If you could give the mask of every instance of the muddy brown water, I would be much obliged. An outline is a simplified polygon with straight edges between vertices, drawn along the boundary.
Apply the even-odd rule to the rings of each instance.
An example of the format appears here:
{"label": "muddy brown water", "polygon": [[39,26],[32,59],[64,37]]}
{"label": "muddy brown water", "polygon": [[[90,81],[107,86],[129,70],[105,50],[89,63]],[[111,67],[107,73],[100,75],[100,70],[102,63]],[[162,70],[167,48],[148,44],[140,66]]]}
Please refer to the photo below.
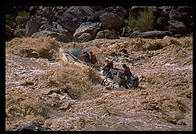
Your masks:
{"label": "muddy brown water", "polygon": [[[154,56],[148,58],[148,62],[141,62],[145,59],[136,60],[134,63],[126,62],[123,57],[115,62],[114,66],[121,68],[121,63],[127,63],[133,73],[140,78],[140,84],[138,89],[128,89],[117,90],[113,89],[109,90],[98,83],[96,84],[89,82],[89,78],[82,78],[83,74],[81,70],[80,64],[70,67],[66,66],[65,75],[62,73],[62,64],[58,61],[48,61],[47,59],[39,58],[27,58],[11,54],[6,54],[6,108],[6,130],[14,131],[21,123],[33,123],[41,125],[43,127],[47,127],[54,131],[58,130],[63,131],[77,130],[88,131],[90,130],[95,131],[99,130],[108,131],[192,131],[192,50],[187,50],[185,56],[181,58],[176,55],[176,53],[168,55],[170,53],[161,52]],[[79,83],[68,80],[72,78],[80,82],[84,80],[86,83],[84,87],[77,85]],[[61,78],[53,80],[57,76],[61,77],[63,74],[65,81],[60,81]],[[75,90],[78,90],[79,96],[73,97],[75,94]],[[80,74],[78,78],[72,75]],[[79,92],[80,87],[83,92]]]}

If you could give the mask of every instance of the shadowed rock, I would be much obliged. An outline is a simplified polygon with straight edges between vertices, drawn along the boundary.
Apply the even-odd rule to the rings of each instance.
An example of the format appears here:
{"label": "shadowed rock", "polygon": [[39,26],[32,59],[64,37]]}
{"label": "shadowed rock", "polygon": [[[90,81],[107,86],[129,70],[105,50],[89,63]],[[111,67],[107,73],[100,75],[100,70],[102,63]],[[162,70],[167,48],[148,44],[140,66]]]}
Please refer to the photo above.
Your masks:
{"label": "shadowed rock", "polygon": [[124,23],[123,19],[117,15],[113,13],[107,12],[105,13],[100,16],[100,19],[103,24],[104,29],[115,29],[123,25]]}

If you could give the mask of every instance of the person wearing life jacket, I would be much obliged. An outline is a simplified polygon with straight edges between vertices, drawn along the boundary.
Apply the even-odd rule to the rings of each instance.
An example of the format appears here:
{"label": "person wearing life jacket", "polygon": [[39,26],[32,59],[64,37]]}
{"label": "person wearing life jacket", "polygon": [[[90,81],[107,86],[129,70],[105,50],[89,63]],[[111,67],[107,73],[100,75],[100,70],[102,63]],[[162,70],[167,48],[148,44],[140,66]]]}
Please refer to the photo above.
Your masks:
{"label": "person wearing life jacket", "polygon": [[108,57],[107,59],[106,57],[105,63],[103,69],[103,75],[107,77],[108,78],[112,78],[112,73],[111,75],[110,69],[113,68],[113,61],[109,61]]}
{"label": "person wearing life jacket", "polygon": [[108,68],[113,68],[113,61],[111,59],[108,64],[110,64],[108,66],[110,67]]}
{"label": "person wearing life jacket", "polygon": [[125,77],[125,81],[127,85],[128,83],[129,82],[132,75],[132,74],[128,66],[125,65],[127,64],[123,64],[124,71],[123,74]]}
{"label": "person wearing life jacket", "polygon": [[92,53],[94,52],[90,51],[90,60],[92,64],[95,64],[97,61],[96,55]]}
{"label": "person wearing life jacket", "polygon": [[82,56],[82,60],[86,62],[90,62],[90,55],[85,51]]}

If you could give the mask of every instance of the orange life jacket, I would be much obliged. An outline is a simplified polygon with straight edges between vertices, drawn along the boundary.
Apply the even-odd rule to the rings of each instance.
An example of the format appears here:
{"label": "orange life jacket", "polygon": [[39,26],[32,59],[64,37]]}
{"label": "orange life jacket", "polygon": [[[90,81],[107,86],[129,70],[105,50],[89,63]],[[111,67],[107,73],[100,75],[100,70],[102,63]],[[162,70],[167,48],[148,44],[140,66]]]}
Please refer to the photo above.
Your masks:
{"label": "orange life jacket", "polygon": [[97,62],[97,60],[95,54],[91,54],[90,57],[91,62]]}
{"label": "orange life jacket", "polygon": [[113,61],[110,61],[109,64],[109,68],[113,68]]}
{"label": "orange life jacket", "polygon": [[127,66],[124,71],[124,75],[127,76],[131,76],[132,74],[130,71],[130,70]]}

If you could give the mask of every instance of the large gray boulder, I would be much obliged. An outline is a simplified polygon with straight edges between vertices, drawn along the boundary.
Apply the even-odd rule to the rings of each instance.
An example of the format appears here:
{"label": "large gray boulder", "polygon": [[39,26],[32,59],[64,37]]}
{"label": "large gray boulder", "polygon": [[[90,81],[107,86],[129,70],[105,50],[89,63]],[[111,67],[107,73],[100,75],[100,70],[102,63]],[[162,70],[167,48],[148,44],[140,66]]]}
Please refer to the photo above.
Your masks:
{"label": "large gray boulder", "polygon": [[169,14],[169,19],[172,20],[177,20],[183,22],[186,27],[191,31],[193,31],[193,25],[192,27],[193,19],[193,12],[192,7],[184,6],[178,6],[180,7],[176,7],[172,8],[172,9]]}
{"label": "large gray boulder", "polygon": [[65,30],[64,32],[60,33],[52,31],[48,31],[44,30],[44,31],[37,32],[31,35],[33,36],[30,36],[33,38],[37,38],[41,36],[49,37],[47,36],[49,36],[54,38],[58,41],[66,43],[67,42],[71,42],[72,40],[72,35],[69,31]]}
{"label": "large gray boulder", "polygon": [[171,20],[181,20],[181,21],[185,19],[188,19],[192,14],[192,8],[190,7],[184,6],[180,6],[176,8],[172,8],[172,9],[169,14],[170,21]]}
{"label": "large gray boulder", "polygon": [[169,31],[173,32],[174,33],[187,33],[188,31],[188,30],[184,23],[180,21],[176,20],[170,20],[168,21],[169,27]]}
{"label": "large gray boulder", "polygon": [[72,32],[73,32],[79,27],[81,23],[85,22],[87,18],[87,16],[91,16],[95,14],[94,13],[93,9],[87,6],[73,6],[71,7],[67,10],[65,11],[61,17],[61,18],[58,19],[57,22],[66,29]]}
{"label": "large gray boulder", "polygon": [[172,35],[172,33],[168,31],[146,31],[148,32],[144,32],[139,35],[139,37],[144,38],[154,38],[152,39],[157,38],[162,38],[167,35],[167,36]]}
{"label": "large gray boulder", "polygon": [[82,33],[77,39],[78,42],[86,42],[94,39],[90,33]]}
{"label": "large gray boulder", "polygon": [[104,11],[109,12],[116,14],[122,18],[123,19],[127,19],[128,17],[128,11],[124,8],[120,6],[110,6],[112,7],[105,8]]}
{"label": "large gray boulder", "polygon": [[96,39],[119,39],[119,38],[116,33],[115,30],[101,30],[103,31],[99,31],[96,36]]}
{"label": "large gray boulder", "polygon": [[113,13],[107,12],[103,14],[99,17],[103,25],[104,29],[115,29],[123,25],[124,24],[124,20],[122,18],[115,14]]}
{"label": "large gray boulder", "polygon": [[26,30],[26,36],[30,36],[34,33],[39,31],[40,25],[36,20],[32,19],[28,21],[25,28]]}
{"label": "large gray boulder", "polygon": [[74,39],[77,40],[78,40],[79,36],[81,41],[81,37],[80,36],[84,33],[89,33],[91,36],[91,38],[89,38],[89,36],[90,35],[85,34],[85,36],[83,35],[85,38],[88,37],[88,40],[89,39],[93,39],[96,37],[96,33],[101,29],[102,25],[102,24],[98,22],[94,23],[90,22],[85,22],[83,23],[78,27],[73,35]]}

